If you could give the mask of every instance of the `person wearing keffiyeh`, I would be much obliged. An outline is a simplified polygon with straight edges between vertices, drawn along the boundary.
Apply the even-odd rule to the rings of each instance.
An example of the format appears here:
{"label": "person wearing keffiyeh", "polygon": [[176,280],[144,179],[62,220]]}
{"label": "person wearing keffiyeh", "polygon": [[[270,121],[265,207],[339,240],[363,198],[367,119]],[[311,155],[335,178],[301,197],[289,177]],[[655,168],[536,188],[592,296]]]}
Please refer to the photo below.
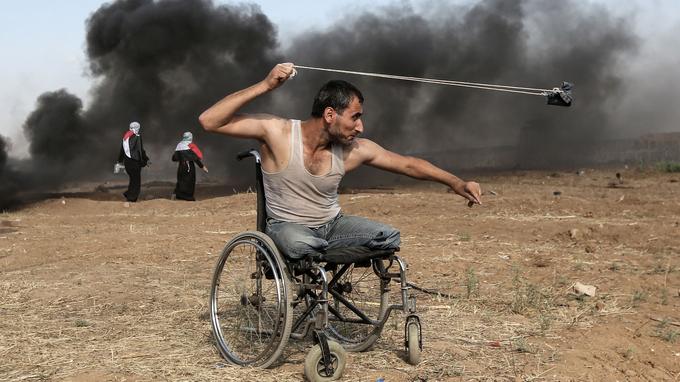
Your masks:
{"label": "person wearing keffiyeh", "polygon": [[178,162],[177,181],[173,196],[176,199],[191,201],[195,200],[194,195],[196,179],[195,168],[195,164],[205,172],[208,173],[208,167],[202,162],[203,158],[203,154],[196,144],[193,143],[193,136],[191,132],[184,132],[182,139],[177,145],[174,153],[172,157],[172,161]]}
{"label": "person wearing keffiyeh", "polygon": [[140,194],[141,182],[141,168],[147,166],[149,160],[143,147],[142,139],[140,133],[141,126],[139,122],[130,122],[129,129],[123,136],[118,159],[118,163],[123,163],[126,171],[129,177],[129,182],[128,189],[123,194],[128,202],[136,202]]}

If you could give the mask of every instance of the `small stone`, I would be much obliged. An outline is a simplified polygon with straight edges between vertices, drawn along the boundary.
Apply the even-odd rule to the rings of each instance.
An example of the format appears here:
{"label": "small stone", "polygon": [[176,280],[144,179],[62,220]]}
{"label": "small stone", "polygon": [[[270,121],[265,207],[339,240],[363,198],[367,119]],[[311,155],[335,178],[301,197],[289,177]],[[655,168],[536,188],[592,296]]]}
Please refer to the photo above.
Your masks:
{"label": "small stone", "polygon": [[575,229],[571,229],[568,231],[571,239],[576,240],[580,239],[582,237],[582,233],[579,229],[573,228]]}
{"label": "small stone", "polygon": [[573,286],[573,291],[578,295],[594,296],[596,292],[596,288],[595,286],[583,284],[579,282],[576,282]]}

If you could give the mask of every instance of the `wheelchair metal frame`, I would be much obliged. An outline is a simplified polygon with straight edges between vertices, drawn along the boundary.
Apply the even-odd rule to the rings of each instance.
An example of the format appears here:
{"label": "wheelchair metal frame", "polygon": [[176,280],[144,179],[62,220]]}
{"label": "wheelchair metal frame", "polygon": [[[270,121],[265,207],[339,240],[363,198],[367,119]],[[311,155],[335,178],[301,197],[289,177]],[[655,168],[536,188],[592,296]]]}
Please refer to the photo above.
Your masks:
{"label": "wheelchair metal frame", "polygon": [[[321,253],[299,260],[289,260],[279,254],[272,240],[264,233],[267,219],[260,156],[256,149],[238,154],[238,160],[251,156],[255,158],[257,203],[257,232],[242,233],[227,244],[216,266],[211,290],[210,307],[211,322],[217,346],[223,357],[232,364],[268,367],[278,359],[288,339],[304,339],[312,333],[316,344],[307,357],[314,355],[315,359],[305,363],[305,373],[310,380],[325,380],[339,377],[345,364],[343,350],[362,351],[371,347],[379,337],[385,324],[394,310],[405,313],[405,343],[407,362],[418,364],[423,344],[420,319],[416,313],[416,302],[406,278],[407,264],[392,251],[372,251],[364,249],[358,256],[359,261],[349,263],[343,260],[343,254]],[[235,352],[224,336],[223,325],[227,331],[227,322],[241,319],[219,311],[219,299],[232,298],[237,309],[254,311],[247,319],[250,325],[238,323],[237,331],[249,335],[249,341],[262,342],[262,337],[273,338],[271,347],[263,345],[264,350],[248,359]],[[220,296],[220,286],[227,262],[239,246],[252,246],[256,261],[249,278],[242,275],[244,283],[254,283],[254,289],[250,295],[242,291],[240,296]],[[376,277],[380,295],[378,312],[365,313],[349,295],[357,288],[358,282],[344,281],[344,277],[352,278],[356,269],[370,276],[371,270]],[[347,338],[337,329],[341,325],[368,329],[360,339]],[[389,286],[392,281],[399,281],[401,303],[389,304]],[[357,317],[351,318],[343,313],[342,308]],[[268,288],[262,286],[268,282],[274,284]],[[271,290],[272,297],[264,297]],[[272,304],[269,311],[265,304]],[[293,313],[297,307],[298,316]],[[265,322],[268,317],[272,323]]]}

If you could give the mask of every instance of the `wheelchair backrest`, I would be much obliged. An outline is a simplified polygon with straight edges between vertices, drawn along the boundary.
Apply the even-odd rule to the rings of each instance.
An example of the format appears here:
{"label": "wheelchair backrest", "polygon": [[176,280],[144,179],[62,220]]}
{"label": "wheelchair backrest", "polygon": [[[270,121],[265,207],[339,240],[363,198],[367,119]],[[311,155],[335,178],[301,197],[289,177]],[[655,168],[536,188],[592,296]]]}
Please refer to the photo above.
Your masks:
{"label": "wheelchair backrest", "polygon": [[263,178],[261,166],[261,157],[258,151],[254,149],[242,152],[237,155],[237,159],[241,160],[248,157],[255,157],[256,179],[257,211],[257,231],[265,233],[265,230],[267,217],[266,210],[266,202],[263,183]]}

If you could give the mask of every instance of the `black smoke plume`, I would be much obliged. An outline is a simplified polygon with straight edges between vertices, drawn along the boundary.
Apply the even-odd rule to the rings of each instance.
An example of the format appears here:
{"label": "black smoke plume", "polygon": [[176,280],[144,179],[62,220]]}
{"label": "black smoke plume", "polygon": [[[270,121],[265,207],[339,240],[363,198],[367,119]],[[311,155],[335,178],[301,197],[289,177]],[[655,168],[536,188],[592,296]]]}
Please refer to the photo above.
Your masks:
{"label": "black smoke plume", "polygon": [[[589,142],[606,136],[611,130],[606,109],[623,90],[619,62],[636,51],[637,42],[627,19],[612,17],[603,7],[574,0],[555,2],[531,0],[482,0],[463,7],[437,1],[425,12],[400,3],[371,12],[349,9],[337,24],[299,35],[284,50],[279,47],[276,28],[256,5],[215,5],[211,0],[120,0],[102,6],[87,20],[86,50],[93,82],[88,106],[64,90],[43,94],[23,127],[29,139],[33,165],[22,177],[48,182],[50,187],[72,180],[97,180],[108,174],[119,150],[120,139],[132,119],[140,122],[146,148],[155,166],[167,166],[166,178],[173,177],[169,158],[183,131],[193,131],[213,170],[224,164],[224,181],[234,183],[251,181],[249,170],[233,161],[234,153],[255,143],[202,133],[196,119],[203,110],[227,94],[260,81],[275,63],[289,61],[304,65],[411,76],[548,88],[567,80],[576,84],[576,104],[570,109],[545,106],[542,98],[460,88],[306,71],[270,95],[264,96],[244,109],[303,119],[308,117],[313,96],[324,82],[338,77],[351,81],[364,92],[366,136],[390,149],[404,153],[456,152],[465,148],[519,145],[516,162],[524,167],[575,164]],[[452,160],[462,166],[475,167],[462,156]]]}
{"label": "black smoke plume", "polygon": [[[29,150],[32,162],[26,177],[41,180],[36,183],[49,189],[74,180],[97,180],[108,174],[118,155],[121,137],[132,120],[141,122],[146,149],[152,160],[162,168],[171,156],[175,145],[184,131],[193,131],[204,151],[232,152],[243,143],[211,137],[201,137],[197,115],[228,92],[247,86],[259,79],[280,59],[276,52],[276,29],[256,5],[218,6],[207,0],[122,0],[101,6],[87,21],[86,48],[91,74],[95,82],[91,91],[92,99],[85,109],[80,99],[64,90],[45,93],[39,97],[36,107],[24,123],[24,132],[30,142]],[[221,161],[216,156],[212,162]]]}
{"label": "black smoke plume", "polygon": [[9,207],[18,200],[18,192],[20,188],[19,180],[20,180],[19,176],[10,164],[8,155],[9,145],[7,140],[2,136],[0,136],[0,210],[3,210]]}
{"label": "black smoke plume", "polygon": [[77,179],[81,177],[77,170],[84,169],[91,157],[82,154],[85,150],[89,150],[96,137],[87,127],[82,116],[82,103],[79,98],[63,89],[58,91],[44,93],[37,99],[37,108],[28,117],[24,125],[24,132],[30,142],[29,151],[35,167],[34,171],[41,172],[42,182],[59,183],[62,178],[72,176],[68,173],[64,173],[66,167],[72,167],[77,171],[73,175]]}
{"label": "black smoke plume", "polygon": [[[163,147],[178,141],[184,131],[198,131],[197,116],[205,108],[232,90],[247,86],[260,79],[279,58],[276,54],[277,41],[275,28],[264,14],[255,6],[215,6],[211,1],[201,0],[178,1],[174,0],[127,0],[105,5],[92,15],[87,24],[87,50],[92,73],[102,80],[94,90],[96,95],[85,116],[88,124],[98,131],[110,132],[112,138],[121,135],[131,120],[138,120],[142,125],[142,135],[148,144]],[[168,158],[156,158],[164,162]]]}
{"label": "black smoke plume", "polygon": [[7,162],[8,157],[7,150],[7,143],[4,137],[0,136],[0,176],[4,171],[4,169]]}
{"label": "black smoke plume", "polygon": [[[515,164],[525,167],[575,165],[593,141],[604,138],[611,130],[606,111],[623,91],[618,63],[620,59],[635,51],[637,44],[628,20],[613,18],[600,6],[573,1],[554,2],[486,0],[465,8],[442,4],[430,10],[430,15],[420,14],[408,7],[394,6],[361,15],[349,23],[342,23],[318,33],[300,36],[287,56],[304,65],[421,77],[544,88],[559,86],[564,79],[576,84],[577,103],[571,108],[547,107],[543,98],[471,89],[410,83],[348,75],[338,76],[357,84],[366,97],[364,118],[367,136],[396,151],[413,153],[446,152],[451,156],[463,148],[520,145]],[[308,94],[329,74],[305,72],[301,74],[314,80],[297,83],[301,94]],[[453,160],[466,167],[475,167],[464,156]]]}

